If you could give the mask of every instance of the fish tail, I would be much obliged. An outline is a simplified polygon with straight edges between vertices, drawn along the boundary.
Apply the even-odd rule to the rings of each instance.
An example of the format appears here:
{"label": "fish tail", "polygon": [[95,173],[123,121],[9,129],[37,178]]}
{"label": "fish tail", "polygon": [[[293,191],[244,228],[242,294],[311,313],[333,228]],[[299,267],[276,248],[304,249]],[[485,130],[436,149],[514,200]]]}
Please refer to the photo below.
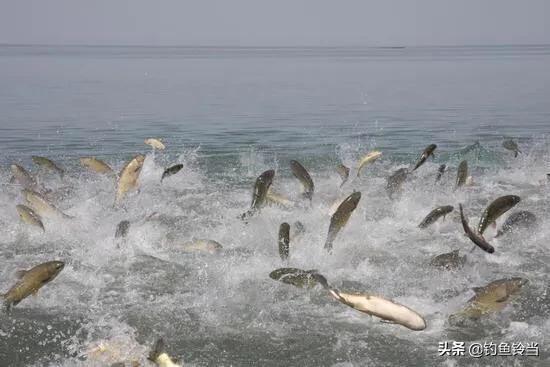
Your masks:
{"label": "fish tail", "polygon": [[161,354],[165,353],[165,344],[163,338],[159,338],[154,344],[152,349],[149,354],[148,359],[151,361],[155,362]]}
{"label": "fish tail", "polygon": [[326,278],[322,275],[320,273],[314,272],[312,275],[316,281],[320,283],[323,287],[325,289],[336,299],[342,302],[342,298],[338,290],[330,286]]}
{"label": "fish tail", "polygon": [[324,248],[325,249],[330,253],[332,252],[333,245],[332,244],[332,240],[328,239],[327,240],[325,243]]}
{"label": "fish tail", "polygon": [[312,275],[315,280],[325,288],[325,289],[330,290],[330,285],[329,285],[327,280],[324,276],[317,272],[313,272]]}

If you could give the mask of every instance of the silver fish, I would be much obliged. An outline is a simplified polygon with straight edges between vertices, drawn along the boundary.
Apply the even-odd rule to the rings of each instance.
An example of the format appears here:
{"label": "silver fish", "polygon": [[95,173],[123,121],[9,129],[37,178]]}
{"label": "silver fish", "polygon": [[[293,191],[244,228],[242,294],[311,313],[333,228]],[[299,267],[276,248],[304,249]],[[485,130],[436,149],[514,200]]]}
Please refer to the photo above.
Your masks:
{"label": "silver fish", "polygon": [[336,170],[340,176],[342,180],[340,187],[342,187],[347,181],[349,177],[349,175],[350,169],[344,165],[343,164],[339,164],[336,168]]}
{"label": "silver fish", "polygon": [[532,212],[528,211],[518,211],[511,214],[506,220],[500,229],[495,237],[499,237],[507,233],[513,232],[517,228],[525,228],[525,229],[534,227],[537,223],[537,218]]}
{"label": "silver fish", "polygon": [[116,195],[115,201],[115,205],[119,204],[125,196],[129,191],[134,190],[138,187],[138,179],[145,160],[145,156],[138,154],[125,165],[122,170],[119,176]]}
{"label": "silver fish", "polygon": [[465,232],[469,239],[479,247],[485,251],[489,253],[493,253],[495,251],[493,246],[488,243],[481,235],[473,231],[468,225],[468,221],[463,212],[462,204],[459,204],[461,219],[462,225]]}
{"label": "silver fish", "polygon": [[361,192],[354,192],[345,199],[340,205],[334,214],[332,215],[328,232],[326,241],[324,247],[327,251],[331,251],[333,246],[333,242],[338,234],[348,221],[351,215],[356,208],[358,204],[361,197]]}
{"label": "silver fish", "polygon": [[396,171],[387,179],[386,190],[388,194],[389,198],[393,200],[395,194],[401,191],[402,184],[403,184],[408,176],[409,172],[407,168],[401,168]]}
{"label": "silver fish", "polygon": [[166,169],[165,170],[162,175],[161,179],[161,183],[165,178],[173,175],[177,173],[183,168],[183,164],[177,164],[175,165],[170,167]]}
{"label": "silver fish", "polygon": [[28,189],[35,191],[41,191],[35,179],[26,169],[21,166],[17,164],[12,164],[10,167],[11,172],[16,182],[22,186],[23,188]]}
{"label": "silver fish", "polygon": [[426,162],[425,161],[430,157],[428,156],[433,156],[434,152],[437,147],[437,145],[435,144],[431,144],[425,148],[418,161],[412,170],[413,172]]}
{"label": "silver fish", "polygon": [[56,172],[61,177],[65,176],[64,175],[65,171],[61,168],[55,163],[51,160],[45,157],[37,156],[32,156],[31,158],[35,164],[46,169]]}
{"label": "silver fish", "polygon": [[444,217],[455,209],[454,208],[453,206],[448,205],[446,206],[441,206],[436,208],[429,213],[423,220],[419,225],[419,228],[425,228],[434,223],[441,217],[443,216]]}
{"label": "silver fish", "polygon": [[23,189],[22,193],[25,199],[31,208],[39,215],[43,217],[52,217],[64,219],[68,219],[72,217],[64,213],[59,209],[51,203],[41,194],[37,192],[27,189]]}
{"label": "silver fish", "polygon": [[279,232],[278,241],[279,253],[282,260],[287,260],[289,255],[290,230],[290,225],[285,222],[280,225]]}
{"label": "silver fish", "polygon": [[316,270],[303,270],[295,268],[280,268],[271,272],[269,275],[271,279],[280,281],[284,283],[292,285],[296,287],[303,288],[313,288],[317,283],[317,281],[313,275],[318,271]]}
{"label": "silver fish", "polygon": [[450,252],[439,255],[435,257],[430,261],[430,265],[436,267],[443,268],[447,270],[457,269],[461,267],[465,264],[466,260],[466,255],[462,256],[459,255],[459,250],[455,250]]}
{"label": "silver fish", "polygon": [[24,205],[16,205],[16,209],[22,221],[28,224],[41,228],[44,233],[45,229],[42,221],[39,215],[35,213],[32,209]]}
{"label": "silver fish", "polygon": [[304,188],[304,194],[303,192],[304,197],[305,197],[311,201],[313,196],[314,190],[314,183],[306,169],[297,161],[291,159],[290,164],[293,175],[301,182]]}
{"label": "silver fish", "polygon": [[420,331],[426,329],[426,322],[422,316],[415,311],[407,307],[382,297],[370,294],[349,293],[343,292],[330,286],[325,277],[320,274],[316,273],[313,275],[322,286],[337,300],[346,305],[366,314],[380,318],[387,322],[401,325],[413,331]]}
{"label": "silver fish", "polygon": [[275,172],[274,170],[268,170],[264,172],[256,179],[253,191],[251,205],[249,210],[240,217],[244,220],[247,218],[252,216],[258,212],[265,204],[269,189],[272,184]]}
{"label": "silver fish", "polygon": [[36,266],[27,271],[20,271],[16,273],[20,279],[8,292],[2,295],[4,307],[8,313],[12,307],[15,306],[30,295],[38,292],[41,287],[50,282],[59,274],[64,267],[64,263],[60,261],[50,261]]}
{"label": "silver fish", "polygon": [[468,164],[466,160],[463,160],[458,166],[456,183],[455,187],[455,191],[456,190],[465,184],[467,180],[468,176]]}
{"label": "silver fish", "polygon": [[478,231],[481,236],[484,232],[489,225],[495,222],[498,218],[516,205],[521,201],[520,197],[515,195],[507,195],[500,197],[493,201],[489,205],[485,210],[479,222],[478,227]]}

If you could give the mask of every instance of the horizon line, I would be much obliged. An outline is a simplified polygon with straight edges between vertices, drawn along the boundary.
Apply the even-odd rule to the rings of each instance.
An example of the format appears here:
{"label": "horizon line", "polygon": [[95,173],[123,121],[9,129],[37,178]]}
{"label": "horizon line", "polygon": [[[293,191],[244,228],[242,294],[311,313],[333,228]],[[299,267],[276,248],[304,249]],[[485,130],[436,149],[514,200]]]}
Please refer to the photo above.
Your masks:
{"label": "horizon line", "polygon": [[232,48],[255,49],[267,48],[278,49],[323,48],[375,48],[396,49],[411,48],[434,47],[500,47],[504,46],[515,47],[540,46],[550,46],[550,43],[506,43],[486,44],[482,43],[476,44],[439,44],[397,45],[366,45],[362,44],[332,45],[262,45],[210,44],[159,44],[161,45],[132,43],[126,44],[117,44],[81,43],[83,44],[73,43],[22,43],[0,42],[0,47],[137,47],[164,48]]}

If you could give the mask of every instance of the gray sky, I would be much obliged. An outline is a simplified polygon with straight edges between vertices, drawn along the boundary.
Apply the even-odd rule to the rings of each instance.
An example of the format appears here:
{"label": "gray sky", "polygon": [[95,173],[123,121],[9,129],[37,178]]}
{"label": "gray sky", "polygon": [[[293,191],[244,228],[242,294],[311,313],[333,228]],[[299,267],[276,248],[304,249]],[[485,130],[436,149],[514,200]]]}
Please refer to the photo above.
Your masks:
{"label": "gray sky", "polygon": [[0,43],[65,44],[133,44],[168,45],[424,45],[537,43],[550,43],[550,0],[351,0],[194,0],[0,0]]}

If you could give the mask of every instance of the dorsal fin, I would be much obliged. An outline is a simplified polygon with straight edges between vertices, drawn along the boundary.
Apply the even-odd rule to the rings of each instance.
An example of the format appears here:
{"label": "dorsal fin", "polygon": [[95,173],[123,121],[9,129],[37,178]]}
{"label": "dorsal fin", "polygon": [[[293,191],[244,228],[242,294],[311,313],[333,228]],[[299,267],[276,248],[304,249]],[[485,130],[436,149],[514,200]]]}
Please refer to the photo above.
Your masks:
{"label": "dorsal fin", "polygon": [[17,279],[21,279],[27,272],[27,270],[19,270],[15,272],[15,276]]}

